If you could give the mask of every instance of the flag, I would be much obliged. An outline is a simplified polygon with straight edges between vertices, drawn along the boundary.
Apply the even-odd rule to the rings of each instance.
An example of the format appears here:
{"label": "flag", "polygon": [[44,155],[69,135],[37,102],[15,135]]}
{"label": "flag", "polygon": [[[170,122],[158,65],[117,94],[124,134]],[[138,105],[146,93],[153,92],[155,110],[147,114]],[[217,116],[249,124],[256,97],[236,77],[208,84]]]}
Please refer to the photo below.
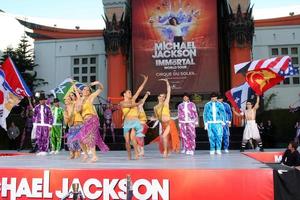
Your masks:
{"label": "flag", "polygon": [[25,82],[18,71],[16,66],[14,64],[10,57],[8,57],[3,63],[1,69],[3,70],[4,74],[6,89],[8,89],[13,93],[18,96],[23,97],[28,96],[32,96],[32,94]]}
{"label": "flag", "polygon": [[299,74],[299,68],[297,67],[295,67],[290,63],[287,69],[285,70],[280,70],[278,73],[279,75],[284,77],[285,78],[291,77]]}
{"label": "flag", "polygon": [[288,56],[285,56],[281,57],[277,57],[265,59],[256,60],[237,64],[234,67],[236,75],[238,73],[246,74],[249,71],[257,70],[262,69],[270,69],[276,73],[277,73],[281,70],[285,71],[288,67],[291,61],[291,58]]}
{"label": "flag", "polygon": [[241,112],[241,111],[246,109],[246,103],[248,99],[250,99],[254,98],[255,94],[255,93],[251,88],[247,82],[245,82],[245,83],[230,90],[225,93],[225,95],[231,104],[235,109],[237,111]]}
{"label": "flag", "polygon": [[284,77],[280,76],[279,74],[274,72],[273,70],[265,68],[266,69],[261,69],[250,71],[246,73],[246,81],[249,85],[255,92],[256,94],[261,95],[266,91],[272,87],[276,85],[283,80],[284,80]]}
{"label": "flag", "polygon": [[77,82],[70,78],[67,78],[54,89],[50,91],[53,93],[54,97],[59,99],[62,103],[63,102],[65,97],[70,94],[73,90],[72,86],[73,86],[74,83],[78,89],[79,88],[81,90],[86,86],[83,83]]}
{"label": "flag", "polygon": [[6,86],[4,76],[4,74],[2,70],[0,73],[0,126],[6,130],[7,129],[6,124],[6,119],[10,112],[12,108],[20,102],[20,97],[17,96],[10,91]]}

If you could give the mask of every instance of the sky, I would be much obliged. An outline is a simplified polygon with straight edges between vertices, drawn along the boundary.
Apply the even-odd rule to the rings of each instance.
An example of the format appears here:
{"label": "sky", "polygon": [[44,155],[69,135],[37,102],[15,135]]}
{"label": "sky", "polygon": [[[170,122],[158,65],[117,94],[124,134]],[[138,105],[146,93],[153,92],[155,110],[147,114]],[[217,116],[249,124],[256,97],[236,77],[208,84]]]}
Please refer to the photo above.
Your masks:
{"label": "sky", "polygon": [[[0,10],[3,10],[5,13],[0,12],[0,25],[1,29],[0,34],[0,51],[9,46],[15,47],[24,32],[25,28],[18,23],[15,19],[15,17],[25,20],[50,26],[56,25],[56,27],[63,28],[74,28],[79,25],[81,29],[100,29],[104,28],[104,23],[102,19],[103,11],[102,0],[0,0]],[[254,9],[253,14],[255,19],[273,18],[275,17],[288,16],[290,11],[300,15],[300,0],[251,0],[251,3],[254,4]]]}

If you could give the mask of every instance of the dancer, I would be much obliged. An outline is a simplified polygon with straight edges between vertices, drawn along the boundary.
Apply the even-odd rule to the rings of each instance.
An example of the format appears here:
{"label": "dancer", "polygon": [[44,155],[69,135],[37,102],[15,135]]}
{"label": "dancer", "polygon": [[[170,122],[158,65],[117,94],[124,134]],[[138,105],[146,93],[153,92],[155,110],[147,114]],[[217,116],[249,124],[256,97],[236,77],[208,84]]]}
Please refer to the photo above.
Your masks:
{"label": "dancer", "polygon": [[68,125],[69,129],[67,135],[66,133],[67,138],[67,142],[70,153],[70,159],[75,159],[80,157],[80,149],[81,149],[80,145],[79,140],[74,140],[73,142],[73,139],[79,132],[82,127],[83,121],[83,120],[79,112],[77,112],[76,105],[78,108],[79,104],[77,100],[76,102],[76,97],[72,92],[70,95],[65,98],[65,103],[64,120],[67,125]]}
{"label": "dancer", "polygon": [[222,140],[223,140],[224,151],[225,153],[229,153],[229,140],[230,132],[229,128],[231,125],[232,117],[232,113],[230,105],[228,103],[224,102],[224,96],[219,95],[221,96],[218,97],[218,101],[222,103],[224,107],[225,111],[225,117],[226,123],[223,127],[223,136]]}
{"label": "dancer", "polygon": [[198,126],[198,115],[196,105],[192,102],[191,102],[188,94],[184,92],[183,98],[183,102],[178,105],[178,118],[180,130],[180,134],[182,146],[183,147],[182,152],[182,153],[186,153],[188,155],[194,155],[194,153],[196,145],[195,140],[196,136],[196,132],[195,127]]}
{"label": "dancer", "polygon": [[33,108],[31,102],[31,98],[29,97],[27,97],[29,103],[30,104],[26,106],[24,111],[25,123],[25,127],[23,131],[21,139],[20,146],[19,150],[22,150],[25,142],[25,146],[26,145],[26,141],[30,139],[28,138],[31,137],[31,134],[33,126],[33,118],[32,120],[33,114]]}
{"label": "dancer", "polygon": [[114,130],[115,126],[112,119],[113,112],[117,111],[119,109],[115,107],[114,107],[110,99],[109,101],[108,99],[107,104],[102,105],[103,115],[104,119],[103,134],[103,139],[105,142],[105,138],[106,136],[107,130],[110,130],[112,135],[113,141],[115,144],[115,134]]}
{"label": "dancer", "polygon": [[46,104],[46,100],[45,94],[41,93],[39,99],[39,104],[34,108],[33,123],[34,123],[36,127],[35,134],[36,141],[38,148],[39,153],[36,155],[43,155],[41,156],[47,155],[47,154],[49,147],[49,133],[53,122],[53,118],[50,107]]}
{"label": "dancer", "polygon": [[[139,101],[138,110],[139,114],[138,117],[143,128],[142,132],[144,135],[147,133],[149,126],[148,128],[147,121],[147,117],[143,107],[146,100],[150,94],[150,93],[151,92],[147,91],[143,98]],[[135,138],[137,139],[138,148],[139,156],[144,156],[144,137],[139,137]]]}
{"label": "dancer", "polygon": [[135,94],[132,97],[132,93],[131,90],[127,90],[122,92],[121,95],[123,96],[124,100],[120,102],[120,105],[122,109],[123,115],[123,119],[124,123],[123,127],[126,149],[128,154],[128,158],[130,161],[131,157],[131,149],[130,142],[131,142],[134,148],[135,154],[135,158],[138,159],[139,158],[138,153],[138,149],[136,139],[136,137],[144,137],[143,133],[142,135],[143,128],[138,117],[139,113],[138,109],[138,105],[142,103],[140,102],[136,103],[136,100],[139,95],[143,89],[148,80],[148,76],[142,75],[141,75],[144,79],[142,83]]}
{"label": "dancer", "polygon": [[246,103],[246,109],[244,112],[238,113],[233,107],[232,110],[234,113],[235,114],[239,116],[245,116],[245,123],[246,123],[243,135],[243,138],[240,152],[244,152],[246,145],[249,140],[256,140],[257,143],[259,148],[260,148],[260,151],[264,151],[262,142],[257,125],[255,120],[256,118],[256,112],[259,107],[260,98],[257,96],[255,105],[253,107],[253,103],[249,99]]}
{"label": "dancer", "polygon": [[51,130],[51,150],[50,154],[58,154],[60,150],[61,146],[62,134],[62,128],[64,116],[63,114],[63,110],[60,106],[59,103],[59,99],[55,98],[53,101],[53,106],[51,109],[52,114],[53,118],[53,124]]}
{"label": "dancer", "polygon": [[[103,153],[109,150],[109,149],[103,141],[100,135],[99,127],[100,127],[99,119],[95,108],[93,102],[98,95],[103,91],[103,85],[99,81],[95,81],[88,86],[85,86],[82,91],[82,97],[78,96],[80,105],[77,111],[82,113],[81,114],[84,122],[82,127],[79,133],[73,138],[72,142],[78,139],[81,143],[81,147],[84,153],[83,161],[88,160],[88,148],[92,153],[92,157],[90,162],[96,162],[98,159],[96,152],[96,144]],[[98,89],[93,93],[90,87],[98,85]]]}
{"label": "dancer", "polygon": [[161,140],[160,145],[160,149],[163,154],[164,159],[165,158],[169,156],[170,151],[175,151],[173,152],[179,153],[180,149],[180,143],[179,139],[178,132],[175,122],[171,119],[169,105],[171,93],[171,88],[169,83],[167,79],[159,79],[159,81],[163,81],[166,82],[167,90],[167,94],[160,94],[158,97],[158,103],[154,108],[155,119],[158,119],[162,125],[162,133],[160,138]]}
{"label": "dancer", "polygon": [[225,110],[223,104],[217,101],[217,94],[212,92],[211,97],[211,101],[205,104],[204,109],[203,115],[203,119],[205,127],[203,128],[208,131],[208,135],[210,144],[210,154],[214,156],[215,152],[220,155],[222,154],[221,151],[223,132],[223,125],[224,127],[226,123],[225,114]]}

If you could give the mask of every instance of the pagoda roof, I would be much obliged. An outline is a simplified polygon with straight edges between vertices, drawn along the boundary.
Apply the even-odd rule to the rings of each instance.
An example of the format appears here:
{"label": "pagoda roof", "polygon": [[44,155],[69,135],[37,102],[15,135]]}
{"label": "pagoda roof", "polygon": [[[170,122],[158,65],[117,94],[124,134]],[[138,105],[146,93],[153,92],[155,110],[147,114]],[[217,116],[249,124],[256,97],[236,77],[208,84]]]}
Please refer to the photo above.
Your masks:
{"label": "pagoda roof", "polygon": [[36,40],[41,40],[62,39],[83,38],[97,37],[99,37],[103,36],[103,30],[90,30],[70,29],[66,29],[47,26],[34,23],[25,21],[20,19],[16,19],[20,22],[19,23],[28,28],[32,30],[34,32],[26,32],[27,35],[32,38]]}
{"label": "pagoda roof", "polygon": [[273,18],[267,19],[255,20],[255,27],[262,27],[279,26],[283,26],[296,25],[300,25],[300,15],[295,15],[291,16],[283,17]]}

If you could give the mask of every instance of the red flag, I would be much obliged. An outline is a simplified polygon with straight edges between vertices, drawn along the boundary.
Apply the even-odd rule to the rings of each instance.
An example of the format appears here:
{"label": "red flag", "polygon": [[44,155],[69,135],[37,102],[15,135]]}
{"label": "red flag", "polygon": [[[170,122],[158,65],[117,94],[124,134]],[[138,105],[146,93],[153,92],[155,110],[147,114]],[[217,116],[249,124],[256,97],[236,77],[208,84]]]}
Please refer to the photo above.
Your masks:
{"label": "red flag", "polygon": [[266,69],[252,70],[254,71],[248,71],[246,75],[246,80],[251,88],[257,93],[255,94],[261,95],[266,91],[277,84],[283,80],[285,78],[276,73],[272,70],[268,68],[264,68]]}
{"label": "red flag", "polygon": [[13,62],[9,56],[3,63],[1,69],[3,70],[5,78],[5,82],[6,82],[9,88],[8,89],[16,95],[24,97],[27,96],[32,96],[32,94],[25,82],[21,76]]}

